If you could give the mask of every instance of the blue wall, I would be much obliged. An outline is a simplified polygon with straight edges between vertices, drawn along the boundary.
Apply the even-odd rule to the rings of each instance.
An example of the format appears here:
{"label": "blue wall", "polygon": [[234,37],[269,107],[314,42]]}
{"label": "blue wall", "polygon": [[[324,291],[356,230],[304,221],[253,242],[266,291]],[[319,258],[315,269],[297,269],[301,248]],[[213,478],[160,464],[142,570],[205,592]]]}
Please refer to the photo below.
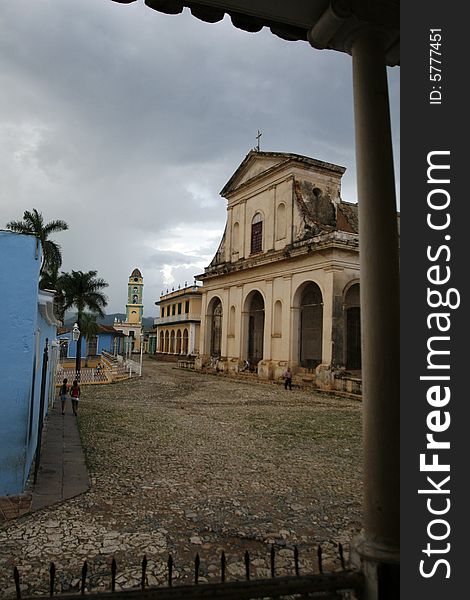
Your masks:
{"label": "blue wall", "polygon": [[[114,339],[116,336],[120,339],[120,335],[116,330],[116,334],[109,332],[98,332],[97,355],[101,354],[103,350],[112,353],[114,352]],[[68,348],[67,358],[75,358],[76,354],[77,342],[73,341],[71,332],[67,332],[58,336],[58,339],[67,339],[69,343]],[[81,357],[84,361],[86,357],[86,339],[83,337],[81,345]],[[117,349],[119,350],[119,345]],[[121,346],[122,348],[122,341]]]}
{"label": "blue wall", "polygon": [[[23,492],[37,443],[42,363],[42,356],[46,336],[51,340],[55,338],[55,327],[48,324],[43,318],[38,309],[38,284],[41,261],[41,251],[40,244],[35,237],[6,231],[0,231],[0,255],[2,259],[0,263],[0,304],[3,332],[0,348],[0,438],[0,495],[18,494]],[[46,395],[44,413],[47,413],[48,399]]]}
{"label": "blue wall", "polygon": [[[33,424],[30,442],[27,447],[25,468],[27,478],[29,470],[35,454],[37,442],[40,411],[42,369],[44,354],[44,349],[46,345],[46,339],[48,344],[48,367],[46,375],[45,392],[43,407],[43,413],[44,417],[47,415],[50,405],[53,400],[55,392],[54,386],[51,393],[51,378],[54,379],[52,372],[52,355],[51,343],[56,337],[56,327],[49,324],[38,311],[37,322],[37,330],[40,341],[39,343],[40,349],[39,364],[35,373],[34,400],[30,407],[30,419]],[[28,423],[28,435],[29,433],[30,423]]]}

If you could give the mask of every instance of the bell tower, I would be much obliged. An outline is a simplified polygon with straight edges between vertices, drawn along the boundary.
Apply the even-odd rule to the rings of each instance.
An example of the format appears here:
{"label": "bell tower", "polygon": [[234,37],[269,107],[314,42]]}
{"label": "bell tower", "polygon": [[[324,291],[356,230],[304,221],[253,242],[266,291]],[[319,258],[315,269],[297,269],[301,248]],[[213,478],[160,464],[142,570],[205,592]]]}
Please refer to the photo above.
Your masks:
{"label": "bell tower", "polygon": [[126,307],[126,321],[131,324],[141,325],[143,314],[143,278],[139,269],[135,268],[129,277],[128,288],[128,297]]}

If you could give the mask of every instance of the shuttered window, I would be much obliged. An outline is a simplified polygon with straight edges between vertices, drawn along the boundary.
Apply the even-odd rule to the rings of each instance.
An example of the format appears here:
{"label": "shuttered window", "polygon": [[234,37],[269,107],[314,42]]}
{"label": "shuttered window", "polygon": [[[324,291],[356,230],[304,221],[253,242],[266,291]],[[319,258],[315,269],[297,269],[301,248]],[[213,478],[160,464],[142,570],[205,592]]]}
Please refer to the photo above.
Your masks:
{"label": "shuttered window", "polygon": [[252,220],[251,237],[251,254],[258,253],[262,251],[262,243],[263,225],[262,218],[260,213],[256,213]]}

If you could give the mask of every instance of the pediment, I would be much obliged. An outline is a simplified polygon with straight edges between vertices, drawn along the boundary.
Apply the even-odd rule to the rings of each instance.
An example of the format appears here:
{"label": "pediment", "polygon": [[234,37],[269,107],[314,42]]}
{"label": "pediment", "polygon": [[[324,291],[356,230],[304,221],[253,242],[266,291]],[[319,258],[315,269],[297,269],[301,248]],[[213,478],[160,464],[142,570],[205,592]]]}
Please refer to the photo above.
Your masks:
{"label": "pediment", "polygon": [[249,182],[254,180],[268,171],[272,171],[276,167],[281,165],[286,162],[286,156],[281,153],[277,154],[251,151],[245,158],[220,193],[223,197],[234,192],[238,188]]}
{"label": "pediment", "polygon": [[223,197],[227,197],[243,186],[259,178],[268,176],[275,173],[280,169],[292,164],[310,170],[314,169],[333,176],[339,180],[346,169],[341,166],[296,154],[280,152],[266,152],[251,150],[247,155],[219,194]]}

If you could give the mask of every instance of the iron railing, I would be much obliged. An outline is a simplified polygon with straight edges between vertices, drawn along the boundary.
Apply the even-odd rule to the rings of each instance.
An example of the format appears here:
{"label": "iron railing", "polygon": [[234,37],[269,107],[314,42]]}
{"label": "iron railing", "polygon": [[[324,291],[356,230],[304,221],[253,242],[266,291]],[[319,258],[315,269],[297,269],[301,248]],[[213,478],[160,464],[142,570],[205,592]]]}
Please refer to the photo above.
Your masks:
{"label": "iron railing", "polygon": [[[88,560],[83,562],[77,591],[78,595],[91,594],[95,600],[108,598],[144,600],[155,598],[159,600],[185,599],[189,600],[210,599],[241,600],[291,597],[297,595],[302,597],[330,599],[361,598],[364,581],[362,573],[346,569],[342,544],[338,544],[338,556],[342,570],[324,573],[321,545],[317,547],[315,557],[318,569],[318,573],[304,574],[300,572],[299,552],[297,546],[293,546],[293,574],[277,576],[275,546],[271,546],[269,558],[270,579],[253,579],[251,559],[248,550],[244,555],[245,576],[243,580],[228,581],[226,554],[222,552],[220,558],[220,576],[217,582],[200,583],[201,565],[199,554],[195,556],[193,572],[193,584],[174,584],[174,561],[172,555],[168,556],[166,567],[166,586],[148,586],[148,560],[144,554],[140,567],[140,585],[134,589],[115,590],[118,573],[118,564],[114,556],[110,565],[108,591],[92,591],[91,576]],[[60,578],[54,562],[51,561],[49,569],[48,598],[70,599],[70,592],[62,596],[57,589]],[[30,597],[22,595],[21,576],[19,569],[15,565],[13,573],[17,600],[25,600]]]}

